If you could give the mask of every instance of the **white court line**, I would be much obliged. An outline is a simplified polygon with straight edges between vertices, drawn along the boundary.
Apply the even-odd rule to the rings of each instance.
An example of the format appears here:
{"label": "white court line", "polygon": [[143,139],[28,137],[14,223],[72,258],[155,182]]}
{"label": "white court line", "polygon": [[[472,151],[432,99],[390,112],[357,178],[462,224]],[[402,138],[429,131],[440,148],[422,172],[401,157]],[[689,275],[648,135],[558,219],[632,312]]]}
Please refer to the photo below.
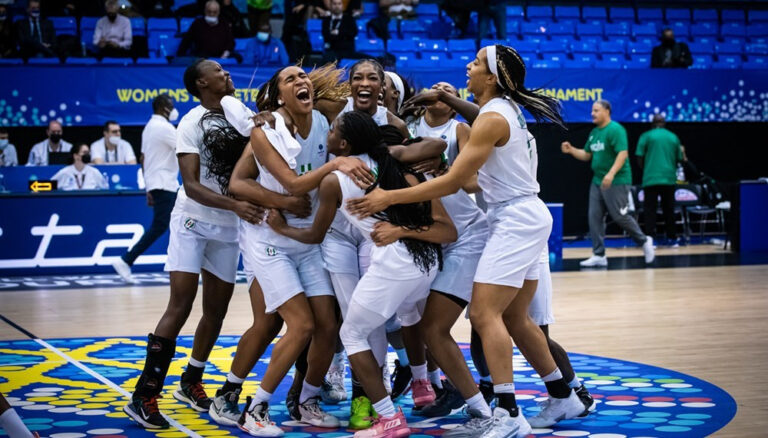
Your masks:
{"label": "white court line", "polygon": [[[127,398],[131,399],[131,394],[121,387],[110,380],[84,365],[80,362],[66,354],[50,344],[43,340],[38,338],[33,338],[34,341],[46,348],[52,351],[70,363],[126,397]],[[165,419],[169,422],[169,424],[177,429],[181,432],[186,433],[189,437],[202,438],[202,436],[187,428],[174,419],[166,415],[161,413]]]}

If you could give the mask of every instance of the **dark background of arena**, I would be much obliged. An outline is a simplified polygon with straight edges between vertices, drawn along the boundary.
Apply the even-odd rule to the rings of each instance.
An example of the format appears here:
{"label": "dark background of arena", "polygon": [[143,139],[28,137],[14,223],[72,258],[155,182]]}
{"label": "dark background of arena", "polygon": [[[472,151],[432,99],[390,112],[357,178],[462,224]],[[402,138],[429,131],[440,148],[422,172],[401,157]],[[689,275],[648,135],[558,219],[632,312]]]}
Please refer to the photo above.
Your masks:
{"label": "dark background of arena", "polygon": [[[768,147],[768,123],[669,123],[667,127],[679,136],[689,159],[698,169],[720,182],[726,183],[768,176],[768,166],[765,158]],[[583,236],[587,234],[587,208],[588,192],[592,174],[588,163],[580,162],[560,153],[560,143],[566,139],[578,147],[583,146],[593,125],[585,123],[568,124],[568,132],[549,124],[531,124],[531,131],[536,136],[539,155],[538,177],[542,190],[540,196],[545,202],[561,202],[565,204],[564,221],[564,236]],[[31,146],[45,138],[45,127],[9,127],[11,143],[17,146],[20,163],[25,163]],[[628,131],[631,163],[634,183],[640,184],[642,173],[634,156],[639,135],[652,127],[647,123],[621,123]],[[81,142],[90,143],[102,136],[102,127],[70,127],[64,127],[64,139],[73,143]],[[122,137],[130,142],[139,157],[142,126],[122,126]]]}

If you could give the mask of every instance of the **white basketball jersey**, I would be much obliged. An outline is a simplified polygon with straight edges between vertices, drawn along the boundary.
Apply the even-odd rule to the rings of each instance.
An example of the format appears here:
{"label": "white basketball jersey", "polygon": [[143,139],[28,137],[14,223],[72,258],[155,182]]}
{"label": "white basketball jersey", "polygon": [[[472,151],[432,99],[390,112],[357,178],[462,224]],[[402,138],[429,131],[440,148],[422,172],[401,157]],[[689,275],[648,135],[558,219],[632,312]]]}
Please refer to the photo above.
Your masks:
{"label": "white basketball jersey", "polygon": [[507,122],[509,129],[509,139],[503,146],[494,147],[488,159],[479,170],[478,181],[487,202],[492,203],[504,202],[517,197],[538,194],[539,186],[532,172],[532,162],[535,158],[535,148],[532,148],[524,116],[515,102],[499,97],[490,100],[480,110],[480,114],[491,112],[499,113]]}
{"label": "white basketball jersey", "polygon": [[[462,188],[455,193],[441,198],[441,203],[450,217],[457,231],[459,241],[465,236],[478,233],[485,233],[488,227],[485,214]],[[427,174],[426,179],[433,179]]]}
{"label": "white basketball jersey", "polygon": [[424,137],[439,138],[447,142],[447,146],[445,153],[448,164],[452,165],[456,158],[459,152],[457,136],[457,128],[459,123],[456,119],[451,119],[446,123],[436,127],[432,127],[426,122],[425,117],[421,116],[415,126],[414,135],[418,137]]}
{"label": "white basketball jersey", "polygon": [[[378,126],[383,126],[388,124],[388,112],[387,108],[378,104],[376,113],[372,117]],[[352,97],[347,97],[347,103],[338,115],[337,117],[345,113],[350,112],[355,110],[354,105],[354,101]]]}

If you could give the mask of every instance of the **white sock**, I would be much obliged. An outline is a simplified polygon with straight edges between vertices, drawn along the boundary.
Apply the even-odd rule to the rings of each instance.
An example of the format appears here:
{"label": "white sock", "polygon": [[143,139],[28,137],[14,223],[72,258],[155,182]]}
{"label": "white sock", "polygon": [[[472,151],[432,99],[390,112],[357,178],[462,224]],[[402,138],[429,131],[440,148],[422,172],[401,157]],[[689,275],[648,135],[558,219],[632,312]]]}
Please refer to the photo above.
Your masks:
{"label": "white sock", "polygon": [[427,366],[426,362],[421,365],[410,365],[411,370],[412,372],[413,380],[427,380]]}
{"label": "white sock", "polygon": [[547,375],[542,377],[542,381],[545,382],[549,382],[564,378],[563,377],[561,371],[557,367],[554,371]]}
{"label": "white sock", "polygon": [[238,384],[242,384],[245,380],[245,378],[240,378],[235,375],[230,371],[227,376],[227,381],[233,383]]}
{"label": "white sock", "polygon": [[202,368],[204,369],[206,365],[206,362],[202,362],[197,360],[190,356],[189,361],[189,365],[190,365],[197,368]]}
{"label": "white sock", "polygon": [[436,370],[432,371],[428,371],[428,373],[429,379],[432,384],[438,388],[442,389],[443,387],[441,376],[441,371],[438,367]]}
{"label": "white sock", "polygon": [[29,431],[16,411],[12,408],[0,414],[0,425],[10,437],[28,438],[32,438],[33,434]]}
{"label": "white sock", "polygon": [[516,392],[515,391],[515,387],[514,383],[505,383],[501,384],[498,384],[494,385],[494,393],[497,394],[507,393],[507,394]]}
{"label": "white sock", "polygon": [[395,349],[400,365],[401,366],[409,366],[409,361],[406,350],[403,348],[401,349]]}
{"label": "white sock", "polygon": [[301,391],[299,400],[300,404],[305,402],[310,398],[320,395],[321,387],[312,385],[305,380],[304,380]]}
{"label": "white sock", "polygon": [[373,407],[376,413],[381,417],[392,417],[396,414],[395,408],[393,402],[388,395],[381,400],[373,404]]}
{"label": "white sock", "polygon": [[581,382],[579,378],[575,375],[574,374],[574,379],[570,382],[568,383],[569,387],[574,388],[572,389],[577,389],[581,386]]}
{"label": "white sock", "polygon": [[486,418],[491,416],[492,412],[489,405],[484,399],[482,393],[478,392],[478,393],[466,400],[467,405],[469,409],[474,409],[480,412]]}
{"label": "white sock", "polygon": [[263,402],[269,403],[271,399],[272,394],[266,391],[259,387],[256,392],[248,409],[250,411],[257,405]]}

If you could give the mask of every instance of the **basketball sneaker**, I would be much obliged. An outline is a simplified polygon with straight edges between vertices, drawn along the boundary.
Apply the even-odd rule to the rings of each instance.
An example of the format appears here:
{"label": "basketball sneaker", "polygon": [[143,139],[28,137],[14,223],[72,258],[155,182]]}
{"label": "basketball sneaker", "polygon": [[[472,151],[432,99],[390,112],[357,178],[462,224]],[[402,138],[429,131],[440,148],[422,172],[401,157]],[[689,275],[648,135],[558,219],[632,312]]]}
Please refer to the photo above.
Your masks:
{"label": "basketball sneaker", "polygon": [[571,390],[569,397],[561,399],[549,397],[538,405],[543,409],[535,416],[530,418],[529,422],[532,427],[539,428],[543,428],[551,426],[562,420],[575,418],[584,413],[585,407],[575,391]]}
{"label": "basketball sneaker", "polygon": [[361,396],[352,400],[349,424],[349,428],[357,430],[370,428],[372,425],[372,420],[376,418],[377,416],[370,401],[367,397]]}
{"label": "basketball sneaker", "polygon": [[468,421],[452,429],[448,430],[442,435],[447,438],[474,438],[481,437],[492,425],[493,421],[493,417],[486,417],[481,414],[480,411],[473,409],[467,409],[466,412],[470,418]]}
{"label": "basketball sneaker", "polygon": [[[238,421],[238,428],[252,436],[263,437],[278,437],[283,435],[284,431],[278,427],[270,419],[268,411],[269,407],[268,403],[264,402],[258,404],[250,411],[246,408],[242,413]],[[250,395],[246,400],[246,407],[249,407],[251,403]]]}
{"label": "basketball sneaker", "polygon": [[484,400],[490,405],[493,400],[495,396],[493,385],[490,381],[480,380],[478,387],[480,391],[483,395]]}
{"label": "basketball sneaker", "polygon": [[453,410],[462,407],[465,403],[463,398],[456,388],[447,381],[443,382],[444,387],[434,402],[427,405],[418,410],[414,410],[413,413],[414,414],[430,418],[439,417],[450,415]]}
{"label": "basketball sneaker", "polygon": [[182,380],[176,390],[174,391],[173,396],[176,400],[186,403],[193,409],[199,412],[208,412],[210,408],[212,400],[207,395],[204,389],[202,382],[185,382]]}
{"label": "basketball sneaker", "polygon": [[654,242],[652,237],[647,236],[645,242],[642,247],[644,255],[645,263],[649,264],[653,262],[655,258]]}
{"label": "basketball sneaker", "polygon": [[121,278],[127,283],[134,283],[134,280],[132,276],[131,267],[121,258],[123,257],[119,257],[116,261],[112,263],[112,267]]}
{"label": "basketball sneaker", "polygon": [[584,405],[585,409],[583,413],[578,416],[580,417],[585,417],[587,416],[596,409],[596,402],[587,389],[583,384],[579,387],[575,391],[577,395]]}
{"label": "basketball sneaker", "polygon": [[158,396],[150,398],[138,397],[132,398],[131,402],[124,406],[123,410],[129,417],[146,429],[165,429],[169,428],[169,424],[159,411],[157,400]]}
{"label": "basketball sneaker", "polygon": [[227,426],[237,426],[241,413],[238,405],[239,395],[241,390],[239,387],[237,390],[224,393],[219,389],[212,401],[209,410],[209,414],[216,423]]}
{"label": "basketball sneaker", "polygon": [[288,412],[291,419],[295,421],[301,421],[301,415],[299,411],[299,400],[301,388],[301,385],[292,385],[288,392],[286,396],[286,407]]}
{"label": "basketball sneaker", "polygon": [[410,436],[410,429],[407,424],[405,417],[401,409],[397,408],[395,415],[391,417],[381,417],[375,420],[370,428],[356,432],[354,435],[355,438],[401,438]]}
{"label": "basketball sneaker", "polygon": [[412,372],[409,366],[401,366],[399,360],[395,359],[395,368],[392,374],[392,387],[391,396],[393,400],[407,393],[410,388],[412,377]]}
{"label": "basketball sneaker", "polygon": [[300,422],[308,424],[316,427],[329,428],[335,428],[340,427],[340,421],[335,417],[323,411],[319,404],[320,396],[311,397],[303,403],[299,404],[298,408],[300,415]]}
{"label": "basketball sneaker", "polygon": [[321,395],[324,403],[334,405],[346,400],[347,400],[347,393],[344,384],[345,372],[344,368],[338,369],[331,367],[321,387]]}
{"label": "basketball sneaker", "polygon": [[587,259],[580,262],[580,267],[607,267],[608,265],[607,257],[603,256],[593,255]]}
{"label": "basketball sneaker", "polygon": [[413,380],[411,386],[413,402],[415,408],[420,408],[434,402],[436,398],[436,395],[430,381],[426,379],[419,379],[417,380]]}

